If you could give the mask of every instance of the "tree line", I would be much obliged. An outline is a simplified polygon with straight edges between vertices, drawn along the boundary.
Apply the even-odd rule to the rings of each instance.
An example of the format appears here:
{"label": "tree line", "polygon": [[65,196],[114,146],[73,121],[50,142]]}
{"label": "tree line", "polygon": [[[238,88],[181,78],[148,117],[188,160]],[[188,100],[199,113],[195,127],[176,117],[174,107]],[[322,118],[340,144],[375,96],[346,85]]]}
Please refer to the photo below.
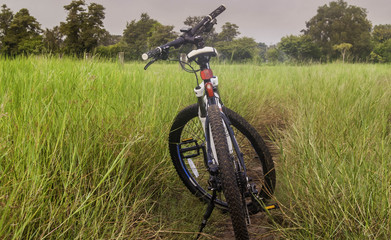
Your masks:
{"label": "tree line", "polygon": [[[344,0],[338,0],[319,7],[316,15],[306,22],[306,28],[298,35],[284,36],[277,45],[268,46],[264,43],[257,43],[253,38],[245,37],[240,37],[239,27],[234,23],[226,22],[219,33],[214,28],[209,32],[203,35],[207,45],[216,47],[220,54],[220,59],[232,61],[241,61],[252,60],[274,62],[292,61],[297,62],[319,61],[326,62],[337,60],[354,61],[391,62],[391,24],[377,25],[373,27],[367,16],[366,9],[357,6],[349,5]],[[128,22],[122,35],[111,35],[104,27],[105,9],[102,5],[94,3],[87,5],[84,0],[73,0],[69,5],[63,6],[67,13],[67,19],[52,29],[43,30],[35,18],[24,8],[14,14],[5,4],[1,6],[0,19],[0,54],[10,56],[25,54],[43,54],[47,53],[63,55],[63,54],[82,57],[86,52],[108,58],[116,58],[119,52],[125,52],[126,60],[139,60],[142,53],[174,39],[180,35],[173,30],[175,26],[167,26],[150,17],[147,13],[141,14],[140,19]],[[184,25],[191,27],[201,20],[203,16],[190,16],[184,21]],[[182,49],[184,53],[186,49]]]}
{"label": "tree line", "polygon": [[328,61],[340,58],[344,61],[347,59],[354,61],[391,62],[391,24],[377,25],[372,28],[372,24],[367,18],[367,13],[366,9],[356,6],[348,5],[344,0],[338,0],[318,8],[317,14],[306,23],[307,28],[302,30],[302,34],[297,36],[293,35],[283,37],[277,46],[279,50],[292,60],[297,61],[307,61],[311,60]]}

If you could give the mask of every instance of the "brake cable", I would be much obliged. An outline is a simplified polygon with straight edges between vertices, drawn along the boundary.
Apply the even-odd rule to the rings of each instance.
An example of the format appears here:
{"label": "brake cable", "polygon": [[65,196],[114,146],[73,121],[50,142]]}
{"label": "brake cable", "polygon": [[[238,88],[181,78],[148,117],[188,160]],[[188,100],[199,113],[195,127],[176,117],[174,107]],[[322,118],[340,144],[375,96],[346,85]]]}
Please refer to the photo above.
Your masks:
{"label": "brake cable", "polygon": [[[200,69],[195,70],[191,64],[187,62],[179,60],[173,59],[169,59],[169,61],[175,61],[179,62],[180,65],[183,70],[189,73],[194,73],[196,78],[197,86],[199,85],[199,81],[197,73],[198,71],[199,73]],[[190,66],[188,67],[192,69],[191,70],[186,68],[184,65]]]}

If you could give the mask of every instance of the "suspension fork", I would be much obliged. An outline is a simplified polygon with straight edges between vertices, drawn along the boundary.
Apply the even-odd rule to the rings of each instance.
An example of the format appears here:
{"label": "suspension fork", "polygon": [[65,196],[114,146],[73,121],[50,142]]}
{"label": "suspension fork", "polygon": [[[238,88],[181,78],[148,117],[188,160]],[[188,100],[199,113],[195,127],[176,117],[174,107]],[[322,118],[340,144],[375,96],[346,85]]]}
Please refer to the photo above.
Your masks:
{"label": "suspension fork", "polygon": [[217,77],[214,77],[209,65],[209,58],[201,57],[197,63],[200,65],[201,72],[200,74],[203,81],[194,90],[197,98],[198,108],[198,113],[204,132],[207,145],[207,158],[208,165],[218,165],[218,161],[216,157],[216,153],[213,140],[210,133],[209,124],[207,113],[208,106],[218,104],[220,109],[222,108],[219,99],[217,87],[218,83]]}
{"label": "suspension fork", "polygon": [[219,96],[217,92],[216,93],[218,83],[217,78],[218,77],[214,78],[216,84],[215,87],[211,80],[213,76],[210,70],[210,78],[205,80],[203,75],[204,80],[202,84],[204,88],[203,94],[202,101],[198,98],[199,99],[198,103],[199,107],[199,115],[204,129],[205,137],[207,144],[208,160],[209,164],[218,165],[218,161],[214,143],[213,139],[211,136],[211,132],[209,124],[209,117],[207,114],[207,110],[209,106],[213,105],[217,105],[222,112],[222,106],[219,100]]}
{"label": "suspension fork", "polygon": [[222,107],[223,106],[221,102],[218,90],[218,78],[213,76],[213,73],[209,65],[209,58],[201,58],[198,63],[199,63],[201,71],[200,74],[203,81],[201,84],[194,89],[198,100],[199,113],[199,117],[202,123],[206,141],[207,145],[207,158],[208,166],[213,165],[218,165],[218,160],[216,157],[216,153],[214,144],[209,127],[209,120],[207,114],[207,110],[208,106],[214,105],[218,105],[221,113],[221,116],[226,133],[227,137],[227,142],[230,153],[236,152],[239,160],[239,167],[238,171],[243,171],[246,175],[246,170],[242,154],[240,151],[238,144],[235,138],[233,130],[230,126],[231,125],[229,120],[223,112]]}
{"label": "suspension fork", "polygon": [[202,116],[202,108],[206,113],[208,106],[214,105],[218,105],[220,111],[223,124],[226,136],[228,147],[230,154],[236,153],[238,161],[236,165],[238,172],[243,172],[244,176],[246,176],[246,187],[249,187],[248,179],[246,173],[246,169],[245,164],[243,159],[243,155],[240,150],[239,146],[234,135],[234,131],[231,127],[231,124],[228,118],[224,113],[222,109],[222,105],[220,101],[219,96],[215,89],[207,86],[213,86],[210,80],[203,81],[203,87],[206,86],[205,93],[206,93],[203,99],[203,101],[199,101],[200,111],[199,109],[200,118],[204,127],[205,138],[207,145],[208,161],[208,165],[218,165],[218,161],[213,140],[210,129],[209,122],[209,117],[205,112],[204,119]]}
{"label": "suspension fork", "polygon": [[[212,156],[216,157],[216,154],[214,146],[213,138],[211,138],[211,133],[209,127],[209,122],[208,117],[206,113],[208,106],[214,105],[218,105],[221,113],[221,118],[223,122],[224,128],[226,132],[227,140],[228,147],[231,154],[236,154],[238,161],[236,166],[238,167],[237,171],[244,175],[245,179],[245,187],[250,190],[249,180],[247,176],[246,167],[244,162],[243,155],[236,140],[233,129],[231,127],[231,123],[228,118],[224,113],[222,109],[222,106],[217,89],[218,81],[216,77],[216,84],[212,84],[212,76],[211,69],[208,68],[201,72],[201,76],[204,81],[202,84],[202,88],[206,88],[204,89],[205,94],[203,98],[199,97],[199,112],[201,120],[202,120],[202,116],[205,116],[204,121],[202,121],[204,127],[205,138],[207,143],[208,163],[213,164],[218,163],[218,159],[213,159],[217,161],[212,161]],[[204,71],[210,71],[209,73]]]}
{"label": "suspension fork", "polygon": [[[206,139],[214,141],[210,138],[210,134],[208,116],[206,116],[206,112],[207,106],[218,105],[221,113],[221,117],[223,121],[224,128],[226,132],[227,138],[227,142],[229,149],[230,153],[236,152],[239,162],[240,170],[242,170],[246,177],[246,169],[242,154],[240,150],[239,146],[234,135],[234,131],[231,127],[230,128],[231,124],[228,118],[224,113],[222,109],[223,104],[222,106],[217,89],[218,81],[216,77],[216,85],[211,82],[212,76],[212,73],[207,77],[211,77],[210,79],[204,79],[203,85],[206,95],[201,102],[199,97],[200,112],[199,113],[202,117],[203,111],[205,115],[204,130],[206,134]],[[206,73],[201,72],[201,76],[204,78],[206,77],[204,76],[210,73]],[[210,69],[205,69],[208,70]]]}
{"label": "suspension fork", "polygon": [[234,135],[234,132],[232,128],[231,129],[231,124],[227,116],[221,111],[221,116],[224,122],[225,128],[227,129],[229,136],[230,139],[229,140],[227,136],[227,141],[230,140],[234,149],[239,160],[240,165],[241,169],[239,170],[243,170],[243,171],[246,177],[247,176],[246,171],[246,169],[244,161],[242,152],[241,152],[238,144]]}

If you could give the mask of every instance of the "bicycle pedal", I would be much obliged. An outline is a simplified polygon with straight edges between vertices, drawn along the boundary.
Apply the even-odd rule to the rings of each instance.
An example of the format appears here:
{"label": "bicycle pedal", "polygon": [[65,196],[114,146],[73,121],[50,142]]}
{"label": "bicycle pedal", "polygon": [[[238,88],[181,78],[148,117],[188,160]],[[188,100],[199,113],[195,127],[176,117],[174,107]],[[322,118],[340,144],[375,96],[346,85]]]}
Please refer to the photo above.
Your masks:
{"label": "bicycle pedal", "polygon": [[263,209],[268,210],[277,209],[281,208],[277,205],[279,204],[273,204],[265,206],[265,208]]}
{"label": "bicycle pedal", "polygon": [[[191,158],[196,157],[200,155],[200,149],[202,149],[202,146],[199,145],[197,141],[192,138],[186,138],[188,139],[183,139],[181,143],[178,144],[179,148],[179,152],[180,152],[183,158]],[[187,155],[184,154],[190,152],[194,152]]]}
{"label": "bicycle pedal", "polygon": [[183,139],[182,142],[183,143],[187,142],[191,142],[194,141],[193,138],[185,138],[187,139]]}

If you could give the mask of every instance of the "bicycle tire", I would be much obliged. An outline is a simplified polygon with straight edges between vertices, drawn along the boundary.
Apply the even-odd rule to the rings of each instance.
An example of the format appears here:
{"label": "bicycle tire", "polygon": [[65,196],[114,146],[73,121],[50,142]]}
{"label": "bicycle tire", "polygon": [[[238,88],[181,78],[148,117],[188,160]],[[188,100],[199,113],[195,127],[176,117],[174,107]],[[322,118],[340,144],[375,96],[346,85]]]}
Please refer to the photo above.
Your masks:
{"label": "bicycle tire", "polygon": [[236,239],[249,239],[246,222],[245,205],[244,207],[241,193],[235,172],[234,160],[229,151],[227,140],[226,130],[224,126],[219,108],[217,105],[213,105],[208,108],[209,123],[211,134],[215,147],[219,168],[219,175],[221,180],[222,188],[228,207]]}
{"label": "bicycle tire", "polygon": [[[169,136],[169,148],[172,161],[178,174],[182,181],[189,191],[200,199],[206,202],[210,201],[212,195],[208,191],[208,184],[209,176],[202,150],[200,155],[191,159],[197,171],[196,175],[190,165],[188,159],[183,159],[179,153],[178,145],[184,139],[195,139],[201,146],[205,144],[205,138],[200,120],[198,118],[198,107],[196,103],[185,108],[179,112],[173,122]],[[275,187],[276,177],[273,160],[267,147],[261,136],[257,132],[245,119],[235,112],[228,108],[223,107],[223,111],[231,122],[231,126],[234,130],[236,139],[244,155],[243,156],[247,169],[247,174],[256,181],[260,199],[268,200],[272,195]],[[220,193],[215,201],[216,206],[224,211],[228,209],[225,197]],[[250,205],[248,207],[250,214],[256,213],[260,210],[258,206]]]}

